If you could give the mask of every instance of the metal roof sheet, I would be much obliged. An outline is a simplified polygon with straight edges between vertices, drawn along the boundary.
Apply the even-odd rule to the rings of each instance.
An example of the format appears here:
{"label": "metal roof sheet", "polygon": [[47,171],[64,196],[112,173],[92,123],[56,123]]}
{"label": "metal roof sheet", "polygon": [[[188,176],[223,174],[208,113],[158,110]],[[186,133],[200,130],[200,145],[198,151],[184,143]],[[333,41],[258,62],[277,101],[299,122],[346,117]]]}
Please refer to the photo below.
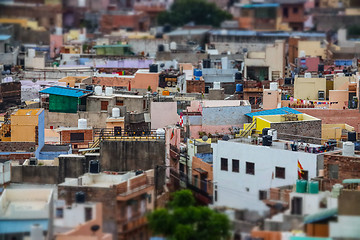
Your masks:
{"label": "metal roof sheet", "polygon": [[85,89],[73,88],[58,86],[53,86],[40,91],[40,93],[50,94],[55,95],[65,96],[74,97],[82,97],[92,93],[92,91],[86,90]]}
{"label": "metal roof sheet", "polygon": [[318,212],[314,214],[309,215],[304,218],[304,223],[307,224],[320,221],[325,220],[334,216],[337,215],[338,211],[338,209],[336,208],[331,208],[333,209],[328,209]]}
{"label": "metal roof sheet", "polygon": [[278,115],[293,114],[301,114],[301,112],[300,112],[295,109],[287,107],[282,107],[284,108],[279,108],[275,109],[267,110],[256,112],[254,112],[246,114],[245,115],[249,117],[260,116],[274,115]]}
{"label": "metal roof sheet", "polygon": [[260,4],[247,4],[241,7],[244,8],[265,8],[274,7],[272,8],[278,7],[281,5],[277,3],[264,3]]}

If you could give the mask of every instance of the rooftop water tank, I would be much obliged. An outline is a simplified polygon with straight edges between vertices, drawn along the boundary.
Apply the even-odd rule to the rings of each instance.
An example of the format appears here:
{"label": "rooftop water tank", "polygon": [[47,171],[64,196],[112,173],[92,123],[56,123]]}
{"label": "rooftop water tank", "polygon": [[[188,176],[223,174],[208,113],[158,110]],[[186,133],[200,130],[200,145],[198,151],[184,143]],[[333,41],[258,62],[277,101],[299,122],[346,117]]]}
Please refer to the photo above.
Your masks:
{"label": "rooftop water tank", "polygon": [[319,182],[317,181],[309,181],[308,186],[308,193],[313,194],[318,194],[319,192]]}
{"label": "rooftop water tank", "polygon": [[44,239],[43,230],[41,225],[39,224],[34,224],[31,226],[30,235],[30,240],[35,240]]}
{"label": "rooftop water tank", "polygon": [[164,44],[164,50],[165,52],[169,52],[170,51],[169,44]]}
{"label": "rooftop water tank", "polygon": [[96,86],[95,89],[95,95],[99,96],[102,95],[102,87],[100,86]]}
{"label": "rooftop water tank", "polygon": [[278,88],[278,83],[276,82],[271,82],[270,85],[270,90],[272,90],[276,91]]}
{"label": "rooftop water tank", "polygon": [[105,90],[105,95],[108,96],[112,96],[113,94],[113,88],[111,87],[106,87]]}
{"label": "rooftop water tank", "polygon": [[198,69],[194,69],[194,76],[197,77],[201,77],[202,75],[202,70]]}
{"label": "rooftop water tank", "polygon": [[89,163],[89,172],[95,174],[99,173],[100,171],[100,165],[98,160],[91,160]]}
{"label": "rooftop water tank", "polygon": [[165,138],[165,129],[161,128],[158,128],[156,131],[156,136],[159,138]]}
{"label": "rooftop water tank", "polygon": [[262,134],[263,136],[268,135],[268,130],[269,132],[270,128],[263,128],[262,130]]}
{"label": "rooftop water tank", "polygon": [[214,82],[213,85],[213,89],[220,89],[221,87],[220,82]]}
{"label": "rooftop water tank", "polygon": [[28,57],[30,58],[34,58],[36,53],[35,54],[35,49],[28,49]]}
{"label": "rooftop water tank", "polygon": [[78,203],[85,203],[85,193],[81,191],[80,192],[76,192],[75,195],[75,202]]}
{"label": "rooftop water tank", "polygon": [[87,129],[87,119],[78,119],[78,129]]}
{"label": "rooftop water tank", "polygon": [[120,109],[118,108],[113,108],[112,111],[112,117],[115,118],[119,118],[120,116]]}
{"label": "rooftop water tank", "polygon": [[242,73],[240,72],[236,72],[235,75],[235,80],[242,80]]}
{"label": "rooftop water tank", "polygon": [[340,194],[340,192],[343,187],[343,185],[341,184],[336,184],[334,185],[333,185],[331,193],[331,195],[333,198],[337,198]]}
{"label": "rooftop water tank", "polygon": [[171,42],[170,45],[170,50],[176,50],[177,48],[177,46],[176,42]]}
{"label": "rooftop water tank", "polygon": [[355,146],[353,142],[344,142],[343,144],[343,148],[342,155],[345,156],[354,156],[355,148]]}
{"label": "rooftop water tank", "polygon": [[300,180],[300,179],[296,181],[296,192],[299,193],[305,193],[306,191],[307,185],[307,181],[305,180]]}
{"label": "rooftop water tank", "polygon": [[243,91],[243,84],[236,84],[236,92],[238,93],[242,93]]}
{"label": "rooftop water tank", "polygon": [[277,140],[277,130],[275,129],[272,129],[268,130],[268,135],[272,136],[272,140],[275,141],[273,140]]}
{"label": "rooftop water tank", "polygon": [[306,55],[305,51],[303,50],[301,50],[299,56],[300,58],[304,58]]}
{"label": "rooftop water tank", "polygon": [[305,73],[304,77],[307,78],[311,78],[311,76],[312,78],[311,73],[307,72],[308,73]]}
{"label": "rooftop water tank", "polygon": [[268,135],[263,135],[262,138],[262,142],[263,146],[271,146],[272,144],[272,136]]}
{"label": "rooftop water tank", "polygon": [[350,132],[348,132],[348,141],[352,142],[356,142],[357,138],[356,140],[356,132],[354,131]]}

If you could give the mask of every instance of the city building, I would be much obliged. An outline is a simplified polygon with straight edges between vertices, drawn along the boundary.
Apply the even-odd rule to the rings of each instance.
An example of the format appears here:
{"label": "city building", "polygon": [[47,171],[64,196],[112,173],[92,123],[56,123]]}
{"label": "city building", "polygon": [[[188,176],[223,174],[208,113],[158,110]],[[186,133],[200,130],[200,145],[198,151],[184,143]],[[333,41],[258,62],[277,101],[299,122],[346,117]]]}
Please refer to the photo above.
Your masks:
{"label": "city building", "polygon": [[146,239],[149,233],[147,228],[146,213],[153,208],[156,197],[154,194],[154,171],[151,170],[136,174],[135,172],[128,172],[124,174],[111,174],[113,172],[93,173],[90,168],[90,172],[78,178],[67,179],[64,183],[58,185],[58,189],[59,199],[65,199],[67,205],[74,203],[76,193],[82,191],[85,195],[87,201],[94,202],[101,202],[103,206],[103,231],[112,233],[115,239],[126,239],[133,238]]}
{"label": "city building", "polygon": [[56,215],[54,221],[54,234],[56,240],[88,239],[92,239],[109,240],[113,239],[112,234],[108,233],[104,233],[102,228],[103,222],[102,223],[103,216],[102,207],[102,203],[98,203],[86,202],[86,198],[82,199],[81,192],[78,196],[77,201],[70,206],[66,206],[64,200],[59,200],[55,202],[56,207],[55,211]]}
{"label": "city building", "polygon": [[88,90],[75,88],[66,87],[58,86],[52,86],[54,87],[47,88],[38,92],[41,94],[45,94],[41,98],[42,101],[41,104],[43,108],[47,109],[51,112],[76,113],[79,111],[86,111],[86,100],[87,96],[92,94],[93,92]]}
{"label": "city building", "polygon": [[33,188],[16,189],[6,188],[0,197],[0,227],[0,234],[7,239],[25,239],[29,234],[32,239],[52,239],[53,235],[53,220],[54,216],[53,201],[53,190],[44,188]]}
{"label": "city building", "polygon": [[[323,153],[311,153],[303,150],[295,151],[284,147],[290,146],[291,142],[281,140],[273,141],[271,146],[267,144],[259,145],[255,140],[243,138],[226,141],[222,140],[212,144],[213,151],[214,195],[214,205],[218,207],[221,206],[238,209],[247,209],[252,211],[256,211],[262,214],[269,210],[265,203],[261,201],[262,191],[266,191],[271,188],[291,185],[295,184],[298,177],[298,165],[302,166],[303,178],[309,180],[319,175],[319,172],[322,168]],[[319,145],[308,144],[308,147],[315,148],[319,148]]]}

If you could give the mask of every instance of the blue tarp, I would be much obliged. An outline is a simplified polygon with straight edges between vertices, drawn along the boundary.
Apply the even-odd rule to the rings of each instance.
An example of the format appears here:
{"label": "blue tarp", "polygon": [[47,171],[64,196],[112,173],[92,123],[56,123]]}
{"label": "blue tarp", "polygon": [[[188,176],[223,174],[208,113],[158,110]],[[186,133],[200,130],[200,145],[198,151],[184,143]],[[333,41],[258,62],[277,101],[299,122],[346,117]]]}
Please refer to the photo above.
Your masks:
{"label": "blue tarp", "polygon": [[30,232],[31,228],[31,226],[35,224],[39,224],[45,232],[48,228],[48,220],[46,219],[28,219],[26,220],[0,220],[0,234],[20,233],[25,233]]}
{"label": "blue tarp", "polygon": [[260,116],[277,115],[292,114],[300,114],[302,113],[292,108],[286,107],[282,107],[284,108],[279,108],[275,109],[267,110],[256,112],[254,112],[246,114],[245,115],[252,118],[252,117],[256,116]]}
{"label": "blue tarp", "polygon": [[45,89],[39,92],[42,93],[56,95],[74,97],[82,97],[92,93],[92,91],[77,88],[73,88],[58,86],[54,86]]}

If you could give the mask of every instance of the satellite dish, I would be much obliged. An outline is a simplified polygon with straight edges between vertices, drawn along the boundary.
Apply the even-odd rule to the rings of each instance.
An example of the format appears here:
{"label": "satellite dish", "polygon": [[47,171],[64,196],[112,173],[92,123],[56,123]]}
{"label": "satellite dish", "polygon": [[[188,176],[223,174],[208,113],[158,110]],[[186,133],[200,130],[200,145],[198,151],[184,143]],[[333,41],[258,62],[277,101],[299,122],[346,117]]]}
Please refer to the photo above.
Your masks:
{"label": "satellite dish", "polygon": [[161,63],[160,66],[162,68],[166,65],[163,63]]}
{"label": "satellite dish", "polygon": [[206,142],[208,140],[208,136],[204,135],[202,138],[202,141]]}
{"label": "satellite dish", "polygon": [[95,233],[97,231],[101,228],[100,227],[99,225],[92,225],[91,227],[91,231]]}
{"label": "satellite dish", "polygon": [[248,49],[247,48],[243,48],[243,53],[249,52],[248,51]]}

